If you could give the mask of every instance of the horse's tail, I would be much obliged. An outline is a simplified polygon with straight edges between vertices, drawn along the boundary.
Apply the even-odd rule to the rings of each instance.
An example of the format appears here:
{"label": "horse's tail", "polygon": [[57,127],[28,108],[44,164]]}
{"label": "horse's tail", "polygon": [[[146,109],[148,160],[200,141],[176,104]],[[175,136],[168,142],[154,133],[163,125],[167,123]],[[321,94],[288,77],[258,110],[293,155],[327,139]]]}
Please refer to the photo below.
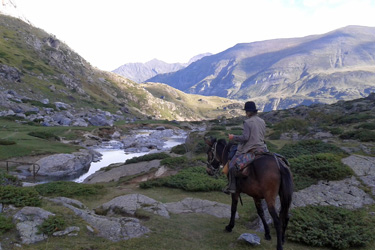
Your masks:
{"label": "horse's tail", "polygon": [[292,201],[292,197],[294,189],[293,178],[290,170],[280,159],[276,159],[280,162],[278,162],[280,169],[281,177],[281,181],[279,193],[281,207],[280,212],[280,218],[282,225],[283,231],[285,232],[289,219],[289,209]]}

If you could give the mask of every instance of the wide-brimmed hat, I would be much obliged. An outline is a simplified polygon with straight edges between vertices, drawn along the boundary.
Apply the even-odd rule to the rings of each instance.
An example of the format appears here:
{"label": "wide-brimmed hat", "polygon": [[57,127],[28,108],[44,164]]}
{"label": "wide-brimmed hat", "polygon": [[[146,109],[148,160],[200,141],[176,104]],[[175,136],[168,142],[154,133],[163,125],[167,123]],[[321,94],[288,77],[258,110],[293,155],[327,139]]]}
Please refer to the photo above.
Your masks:
{"label": "wide-brimmed hat", "polygon": [[254,102],[250,101],[249,101],[245,103],[244,110],[252,112],[254,112],[258,111],[256,108],[256,106]]}

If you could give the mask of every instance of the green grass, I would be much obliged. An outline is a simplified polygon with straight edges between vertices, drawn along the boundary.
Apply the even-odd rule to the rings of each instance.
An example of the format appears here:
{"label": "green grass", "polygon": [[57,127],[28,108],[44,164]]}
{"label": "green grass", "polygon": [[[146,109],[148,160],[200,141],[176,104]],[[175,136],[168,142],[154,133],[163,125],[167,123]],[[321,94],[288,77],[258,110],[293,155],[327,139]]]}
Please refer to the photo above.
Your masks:
{"label": "green grass", "polygon": [[51,127],[33,126],[25,124],[20,124],[10,120],[0,118],[2,126],[0,128],[0,137],[1,141],[11,142],[13,143],[4,143],[0,144],[0,160],[3,160],[15,157],[34,155],[62,153],[71,153],[77,151],[80,147],[62,143],[54,140],[45,140],[51,138],[56,138],[61,137],[67,139],[72,138],[76,139],[78,134],[88,130],[88,128],[70,127]]}

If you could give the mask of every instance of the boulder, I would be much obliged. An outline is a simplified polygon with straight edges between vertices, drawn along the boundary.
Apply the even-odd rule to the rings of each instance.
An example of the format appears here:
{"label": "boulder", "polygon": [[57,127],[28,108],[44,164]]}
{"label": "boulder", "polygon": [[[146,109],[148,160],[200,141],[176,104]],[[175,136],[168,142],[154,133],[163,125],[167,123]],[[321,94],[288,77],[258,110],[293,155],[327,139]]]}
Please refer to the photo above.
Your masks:
{"label": "boulder", "polygon": [[38,226],[42,224],[49,216],[54,216],[54,214],[43,209],[38,207],[25,207],[20,210],[13,216],[13,220],[16,225],[16,228],[21,238],[22,244],[30,244],[38,242],[47,239],[46,235],[38,233]]}
{"label": "boulder", "polygon": [[45,157],[41,159],[36,162],[40,167],[38,174],[40,176],[46,176],[50,178],[54,178],[58,179],[65,178],[75,178],[88,171],[90,165],[93,160],[93,153],[87,150],[81,150],[80,152],[76,152],[71,154],[56,154]]}
{"label": "boulder", "polygon": [[59,198],[50,199],[50,201],[54,202],[68,208],[73,211],[76,215],[80,217],[90,225],[90,228],[94,228],[93,232],[97,232],[98,237],[99,236],[115,242],[128,239],[140,237],[151,231],[148,228],[141,225],[139,220],[135,218],[123,217],[113,217],[97,215],[91,210],[84,208],[84,209],[76,207],[74,204],[80,203],[79,201],[75,201],[71,199],[68,200]]}
{"label": "boulder", "polygon": [[[231,207],[232,206],[212,201],[193,198],[188,197],[183,200],[178,202],[166,203],[167,210],[171,213],[177,214],[186,213],[202,213],[211,215],[220,218],[230,218],[231,212]],[[238,213],[237,213],[235,218],[239,218]]]}
{"label": "boulder", "polygon": [[155,200],[143,195],[139,194],[132,194],[128,195],[125,195],[117,197],[95,209],[97,211],[104,211],[107,215],[120,214],[127,214],[135,217],[136,210],[140,209],[159,215],[163,217],[169,218],[169,214],[167,210],[165,205]]}
{"label": "boulder", "polygon": [[361,189],[361,183],[354,177],[352,177],[347,179],[339,181],[331,181],[327,182],[321,181],[316,185],[313,185],[305,189],[301,190],[297,192],[293,195],[292,207],[301,207],[309,205],[323,205],[321,206],[329,205],[351,209],[355,209],[360,208],[366,205],[374,204],[375,202],[373,198],[368,194]]}

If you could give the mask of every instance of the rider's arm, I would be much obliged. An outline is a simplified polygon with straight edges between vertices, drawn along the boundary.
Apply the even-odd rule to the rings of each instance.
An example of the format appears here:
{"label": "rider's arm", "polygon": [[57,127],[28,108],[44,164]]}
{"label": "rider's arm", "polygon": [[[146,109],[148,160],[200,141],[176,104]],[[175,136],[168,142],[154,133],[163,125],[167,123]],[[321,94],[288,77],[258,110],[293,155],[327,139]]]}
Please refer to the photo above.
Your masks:
{"label": "rider's arm", "polygon": [[241,143],[245,143],[249,140],[250,136],[250,128],[246,122],[244,122],[244,127],[242,135],[235,135],[233,138],[234,141],[237,142]]}

